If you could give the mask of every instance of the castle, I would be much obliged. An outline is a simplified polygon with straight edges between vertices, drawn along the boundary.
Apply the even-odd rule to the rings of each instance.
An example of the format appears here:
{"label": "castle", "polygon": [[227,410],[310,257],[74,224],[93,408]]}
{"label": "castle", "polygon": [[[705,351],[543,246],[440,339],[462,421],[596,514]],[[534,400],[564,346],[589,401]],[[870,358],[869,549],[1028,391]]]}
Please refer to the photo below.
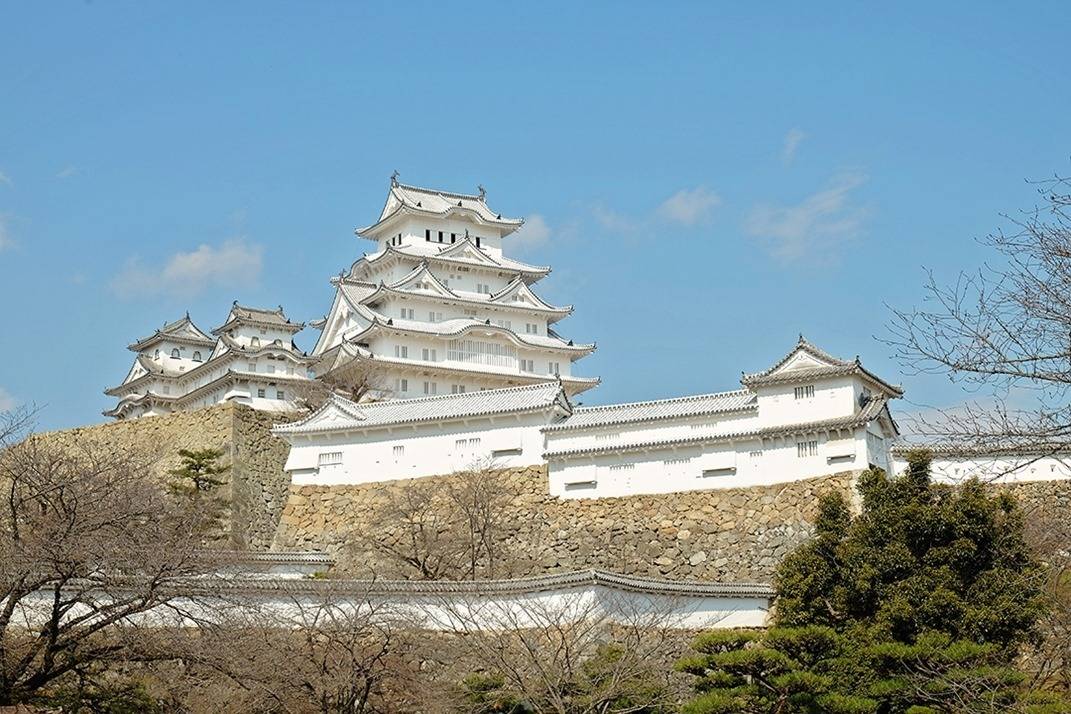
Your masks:
{"label": "castle", "polygon": [[638,403],[576,408],[575,396],[599,384],[598,378],[576,375],[573,365],[595,349],[595,343],[575,341],[558,332],[558,325],[574,308],[547,304],[532,287],[551,270],[506,257],[504,245],[524,221],[493,211],[482,188],[474,195],[403,185],[394,175],[377,221],[354,232],[376,246],[331,281],[335,294],[327,316],[309,324],[321,332],[310,354],[299,353],[291,338],[305,325],[291,322],[283,313],[234,305],[224,324],[207,336],[186,317],[129,346],[138,355],[124,383],[108,392],[119,400],[107,414],[125,419],[234,401],[269,410],[293,409],[301,383],[313,378],[332,385],[332,395],[315,413],[274,430],[292,446],[287,466],[296,484],[353,484],[451,472],[480,461],[513,468],[547,463],[550,493],[562,497],[600,497],[759,485],[891,464],[890,447],[899,434],[887,404],[903,393],[853,360],[840,360],[803,339],[769,369],[744,376],[740,390]]}

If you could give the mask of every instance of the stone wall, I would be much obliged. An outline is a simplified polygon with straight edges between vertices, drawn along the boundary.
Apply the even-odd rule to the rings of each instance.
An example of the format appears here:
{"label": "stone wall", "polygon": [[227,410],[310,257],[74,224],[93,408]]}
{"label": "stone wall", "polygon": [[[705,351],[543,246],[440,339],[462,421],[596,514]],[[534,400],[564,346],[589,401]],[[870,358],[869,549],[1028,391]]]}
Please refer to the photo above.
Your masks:
{"label": "stone wall", "polygon": [[289,477],[283,470],[288,449],[286,443],[270,434],[270,425],[293,418],[283,414],[256,411],[230,402],[202,409],[128,421],[121,421],[41,434],[36,437],[66,448],[86,444],[148,456],[152,459],[151,475],[165,480],[168,471],[180,464],[179,449],[221,448],[224,453],[221,462],[230,465],[225,496],[229,506],[228,529],[232,548],[266,549],[272,543],[289,483]]}
{"label": "stone wall", "polygon": [[[501,546],[506,554],[523,554],[523,567],[510,575],[560,572],[590,568],[602,568],[632,574],[684,579],[769,582],[781,558],[812,533],[818,493],[830,488],[850,492],[854,472],[773,486],[601,499],[558,499],[548,495],[545,466],[498,472],[503,488],[512,495],[506,508]],[[355,572],[372,570],[381,574],[402,575],[395,564],[354,535],[369,532],[372,523],[383,529],[384,525],[375,515],[401,490],[411,486],[412,480],[354,486],[292,486],[282,516],[276,542],[277,548],[324,550],[340,555],[340,570]],[[429,478],[452,479],[456,476],[438,476]]]}

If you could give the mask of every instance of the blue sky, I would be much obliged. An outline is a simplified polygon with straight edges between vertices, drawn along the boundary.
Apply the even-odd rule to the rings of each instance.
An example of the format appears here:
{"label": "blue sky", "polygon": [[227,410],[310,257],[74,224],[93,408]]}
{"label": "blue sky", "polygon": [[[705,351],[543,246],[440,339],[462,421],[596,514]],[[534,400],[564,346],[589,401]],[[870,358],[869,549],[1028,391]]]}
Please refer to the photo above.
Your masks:
{"label": "blue sky", "polygon": [[[326,312],[332,295],[327,279],[372,247],[351,231],[375,218],[394,168],[406,182],[465,191],[483,183],[495,210],[532,219],[512,253],[555,268],[540,290],[549,300],[578,307],[560,331],[600,346],[576,371],[604,378],[588,404],[735,388],[740,371],[762,369],[786,352],[800,332],[837,355],[855,356],[894,382],[902,379],[888,347],[873,338],[884,334],[889,305],[907,306],[921,301],[922,265],[948,278],[991,257],[973,240],[1002,224],[998,213],[1032,206],[1034,194],[1024,180],[1069,171],[1071,100],[1064,54],[1071,7],[1056,4],[1027,12],[1005,3],[802,4],[628,3],[122,3],[8,3],[0,11],[0,298],[5,320],[0,353],[0,407],[28,401],[42,405],[42,429],[102,421],[103,389],[121,381],[132,357],[124,345],[188,311],[205,330],[222,322],[231,301],[285,307],[291,316],[307,321]],[[964,396],[943,378],[903,377],[911,403],[954,404]],[[308,329],[298,342],[310,348],[315,334]]]}

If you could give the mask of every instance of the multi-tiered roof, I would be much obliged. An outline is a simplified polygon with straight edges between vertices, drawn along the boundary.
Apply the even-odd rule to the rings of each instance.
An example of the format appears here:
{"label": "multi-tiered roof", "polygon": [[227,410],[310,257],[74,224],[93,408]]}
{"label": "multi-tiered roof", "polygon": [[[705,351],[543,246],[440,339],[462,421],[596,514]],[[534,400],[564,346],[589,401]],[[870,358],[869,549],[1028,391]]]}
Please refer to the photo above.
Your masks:
{"label": "multi-tiered roof", "polygon": [[[330,280],[337,292],[327,317],[309,324],[323,331],[312,353],[322,360],[317,372],[320,376],[356,359],[377,364],[386,375],[466,383],[472,388],[499,388],[550,381],[560,377],[571,395],[596,385],[599,380],[573,376],[570,369],[560,369],[595,350],[595,343],[576,343],[550,327],[571,314],[573,306],[554,306],[538,296],[531,286],[550,272],[550,267],[532,265],[504,256],[501,239],[523,226],[522,219],[505,218],[487,205],[485,190],[473,195],[409,186],[393,180],[378,221],[355,232],[359,237],[377,241],[379,249],[356,260],[347,271]],[[450,358],[447,347],[453,341],[470,339],[502,345],[516,353],[515,364],[485,365]],[[429,347],[409,356],[389,347],[407,339]],[[435,359],[417,359],[426,352]]]}

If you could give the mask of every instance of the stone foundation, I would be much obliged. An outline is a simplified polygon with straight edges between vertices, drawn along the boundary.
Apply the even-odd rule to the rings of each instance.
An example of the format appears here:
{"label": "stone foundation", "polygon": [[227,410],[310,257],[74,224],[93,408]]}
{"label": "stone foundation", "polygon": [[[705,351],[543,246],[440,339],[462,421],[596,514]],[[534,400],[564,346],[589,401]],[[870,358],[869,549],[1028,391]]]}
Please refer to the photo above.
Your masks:
{"label": "stone foundation", "polygon": [[[850,492],[855,473],[847,473],[773,486],[601,499],[557,499],[547,494],[547,474],[544,466],[498,472],[504,489],[514,495],[508,503],[501,541],[504,552],[524,555],[522,570],[509,573],[514,576],[599,568],[630,574],[686,579],[769,582],[781,558],[812,534],[818,495],[828,489]],[[339,553],[341,570],[398,575],[397,567],[353,535],[367,531],[391,493],[409,487],[413,480],[350,486],[292,486],[281,519],[276,548],[320,550]],[[438,476],[429,478],[450,479],[454,476]]]}
{"label": "stone foundation", "polygon": [[198,410],[39,434],[36,438],[68,448],[83,444],[146,455],[153,459],[151,475],[165,480],[168,471],[180,465],[179,449],[221,448],[224,453],[221,462],[230,465],[225,497],[229,505],[228,526],[231,548],[267,549],[272,543],[289,484],[289,477],[283,470],[288,450],[286,443],[270,434],[271,424],[287,421],[295,417],[287,414],[261,412],[233,403],[225,403]]}

